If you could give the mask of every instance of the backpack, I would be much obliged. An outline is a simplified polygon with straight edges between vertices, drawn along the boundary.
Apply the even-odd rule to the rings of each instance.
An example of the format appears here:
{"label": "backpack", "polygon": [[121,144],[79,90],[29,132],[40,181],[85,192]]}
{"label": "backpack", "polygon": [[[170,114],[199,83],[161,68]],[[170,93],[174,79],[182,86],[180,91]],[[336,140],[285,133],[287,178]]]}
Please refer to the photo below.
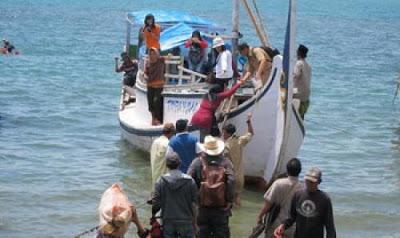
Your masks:
{"label": "backpack", "polygon": [[273,48],[266,46],[260,46],[259,48],[263,49],[271,59],[272,61],[275,56],[280,54],[279,50],[275,48]]}
{"label": "backpack", "polygon": [[226,204],[226,198],[225,193],[226,189],[226,176],[225,169],[223,161],[219,164],[211,164],[211,165],[206,162],[204,158],[200,158],[202,165],[201,171],[201,175],[202,179],[200,187],[200,205],[207,207],[224,207]]}

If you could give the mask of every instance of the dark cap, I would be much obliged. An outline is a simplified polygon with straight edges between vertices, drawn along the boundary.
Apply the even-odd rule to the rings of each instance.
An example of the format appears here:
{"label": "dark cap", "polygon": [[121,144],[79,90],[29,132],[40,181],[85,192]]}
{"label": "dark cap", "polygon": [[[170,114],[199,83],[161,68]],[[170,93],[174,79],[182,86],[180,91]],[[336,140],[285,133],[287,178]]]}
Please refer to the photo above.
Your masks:
{"label": "dark cap", "polygon": [[315,183],[317,182],[321,182],[322,180],[322,173],[320,169],[316,167],[314,167],[310,169],[306,174],[304,178],[304,179]]}
{"label": "dark cap", "polygon": [[172,167],[176,168],[177,167],[181,164],[181,160],[178,154],[174,152],[171,152],[167,154],[166,159],[166,163],[167,167]]}

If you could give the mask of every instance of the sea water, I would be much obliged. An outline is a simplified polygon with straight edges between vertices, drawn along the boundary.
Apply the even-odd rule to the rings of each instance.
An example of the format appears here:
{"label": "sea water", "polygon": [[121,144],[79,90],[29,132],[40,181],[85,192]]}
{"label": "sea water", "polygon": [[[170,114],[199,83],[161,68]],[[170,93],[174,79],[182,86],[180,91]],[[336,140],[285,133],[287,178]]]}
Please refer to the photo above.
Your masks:
{"label": "sea water", "polygon": [[[229,30],[231,18],[231,1],[223,0],[184,1],[126,0],[103,1],[53,0],[2,0],[0,6],[0,38],[8,38],[22,53],[16,57],[0,56],[0,237],[71,237],[97,224],[96,208],[103,191],[114,182],[120,182],[127,191],[131,200],[140,205],[149,197],[151,182],[148,155],[135,150],[121,139],[118,122],[118,109],[121,75],[114,73],[114,59],[121,51],[124,43],[126,26],[124,21],[126,12],[147,9],[179,9],[214,20]],[[299,156],[303,164],[303,173],[312,166],[319,166],[323,172],[321,189],[327,192],[332,199],[338,237],[400,237],[400,98],[391,104],[396,87],[395,78],[400,71],[400,0],[354,0],[318,1],[302,0],[298,2],[297,42],[305,44],[310,49],[308,59],[313,69],[311,105],[305,121],[306,137]],[[287,16],[287,0],[256,1],[273,45],[282,50]],[[231,220],[232,237],[246,237],[254,224],[263,200],[261,193],[245,190],[243,197],[243,207],[233,211],[234,215]],[[247,14],[242,9],[240,19],[243,39],[253,45],[260,45]],[[150,206],[140,206],[139,215],[146,225],[150,214]]]}

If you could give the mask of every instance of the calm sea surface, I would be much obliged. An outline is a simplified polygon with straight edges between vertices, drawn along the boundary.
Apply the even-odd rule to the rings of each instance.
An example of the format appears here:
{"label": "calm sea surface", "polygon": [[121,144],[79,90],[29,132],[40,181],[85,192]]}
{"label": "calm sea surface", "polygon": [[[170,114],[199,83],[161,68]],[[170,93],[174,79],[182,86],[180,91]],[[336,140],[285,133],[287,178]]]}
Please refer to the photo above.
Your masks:
{"label": "calm sea surface", "polygon": [[[114,73],[114,57],[121,52],[125,33],[124,16],[126,12],[148,8],[183,9],[191,13],[210,18],[229,28],[231,3],[227,0],[125,1],[29,0],[2,0],[0,6],[0,38],[10,39],[23,54],[17,57],[0,57],[0,237],[71,237],[97,224],[96,207],[103,190],[113,182],[121,182],[132,200],[139,206],[148,196],[150,191],[150,170],[146,155],[132,149],[120,136],[117,116],[120,87],[120,75]],[[351,0],[322,1],[300,0],[298,4],[298,42],[306,44],[310,48],[309,59],[313,67],[312,103],[306,119],[307,135],[300,154],[305,170],[312,166],[319,166],[323,171],[323,182],[320,187],[332,196],[336,224],[339,237],[400,237],[400,98],[392,105],[396,74],[400,72],[400,0]],[[286,0],[258,1],[272,42],[277,48],[282,48],[287,9]],[[231,223],[234,237],[246,237],[262,204],[262,195],[246,190],[243,209],[235,210]],[[248,42],[259,45],[246,15],[243,11],[241,31]],[[142,206],[139,210],[141,219],[149,218],[149,207]]]}

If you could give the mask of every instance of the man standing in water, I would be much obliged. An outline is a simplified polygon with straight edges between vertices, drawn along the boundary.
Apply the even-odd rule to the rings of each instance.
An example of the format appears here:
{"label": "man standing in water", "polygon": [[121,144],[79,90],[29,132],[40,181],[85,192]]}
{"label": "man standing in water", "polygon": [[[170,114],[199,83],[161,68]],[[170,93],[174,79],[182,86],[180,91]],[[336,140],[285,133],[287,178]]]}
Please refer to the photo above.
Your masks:
{"label": "man standing in water", "polygon": [[200,156],[193,161],[189,168],[188,173],[195,181],[199,189],[199,211],[197,219],[197,223],[199,227],[199,238],[230,238],[229,219],[234,198],[234,188],[235,180],[233,166],[230,160],[223,155],[225,147],[225,143],[217,137],[206,136],[202,146],[203,152]]}
{"label": "man standing in water", "polygon": [[179,119],[176,123],[176,135],[170,139],[166,154],[168,156],[172,151],[178,154],[181,160],[181,163],[179,169],[184,173],[186,173],[192,161],[196,158],[197,154],[201,152],[201,148],[199,147],[198,140],[196,137],[188,132],[188,120],[184,119]]}
{"label": "man standing in water", "polygon": [[152,213],[154,217],[160,209],[161,211],[161,216],[163,223],[163,237],[168,238],[173,238],[177,237],[186,238],[190,238],[194,237],[195,215],[195,207],[198,198],[197,187],[194,180],[190,176],[183,173],[178,169],[181,162],[179,155],[173,152],[167,155],[166,162],[169,172],[162,176],[157,182],[155,186],[155,193],[153,199]]}
{"label": "man standing in water", "polygon": [[165,158],[170,138],[175,134],[175,126],[171,123],[165,123],[163,129],[163,135],[155,140],[152,145],[151,148],[151,163],[152,179],[153,185],[156,183],[160,176],[161,176],[167,172],[168,170],[166,166],[166,162]]}
{"label": "man standing in water", "polygon": [[225,142],[225,152],[232,162],[234,168],[235,174],[235,196],[234,205],[239,207],[241,206],[240,195],[243,189],[244,185],[243,159],[243,151],[245,146],[249,143],[253,136],[254,132],[251,120],[251,114],[249,114],[246,122],[248,128],[246,133],[240,136],[236,135],[236,127],[232,124],[225,125],[222,130],[222,135]]}
{"label": "man standing in water", "polygon": [[[283,222],[288,216],[290,209],[291,202],[293,197],[294,193],[303,188],[303,183],[299,182],[298,177],[301,171],[301,162],[297,158],[293,158],[288,162],[286,166],[288,177],[286,178],[277,179],[271,186],[267,191],[264,196],[264,205],[259,214],[257,220],[257,224],[261,224],[264,217],[267,213],[272,212],[271,210],[273,206],[279,206],[279,210],[277,216],[274,220],[269,219],[265,233],[265,238],[274,238],[273,232],[275,228]],[[284,232],[282,237],[287,238],[292,238],[294,234],[294,229],[289,229]]]}
{"label": "man standing in water", "polygon": [[311,67],[306,60],[307,55],[308,51],[308,48],[301,44],[297,50],[297,61],[294,70],[294,88],[297,88],[298,92],[294,94],[294,98],[300,99],[299,113],[304,121],[305,112],[306,113],[308,109],[310,101],[309,102],[310,94],[311,80],[312,72]]}
{"label": "man standing in water", "polygon": [[336,238],[336,233],[331,201],[327,194],[317,188],[321,182],[322,172],[317,168],[311,168],[305,176],[306,188],[297,192],[292,199],[289,217],[280,225],[275,229],[274,234],[276,238],[281,238],[285,230],[292,226],[295,221],[296,223],[295,238],[324,238],[324,226],[326,230],[326,238]]}

